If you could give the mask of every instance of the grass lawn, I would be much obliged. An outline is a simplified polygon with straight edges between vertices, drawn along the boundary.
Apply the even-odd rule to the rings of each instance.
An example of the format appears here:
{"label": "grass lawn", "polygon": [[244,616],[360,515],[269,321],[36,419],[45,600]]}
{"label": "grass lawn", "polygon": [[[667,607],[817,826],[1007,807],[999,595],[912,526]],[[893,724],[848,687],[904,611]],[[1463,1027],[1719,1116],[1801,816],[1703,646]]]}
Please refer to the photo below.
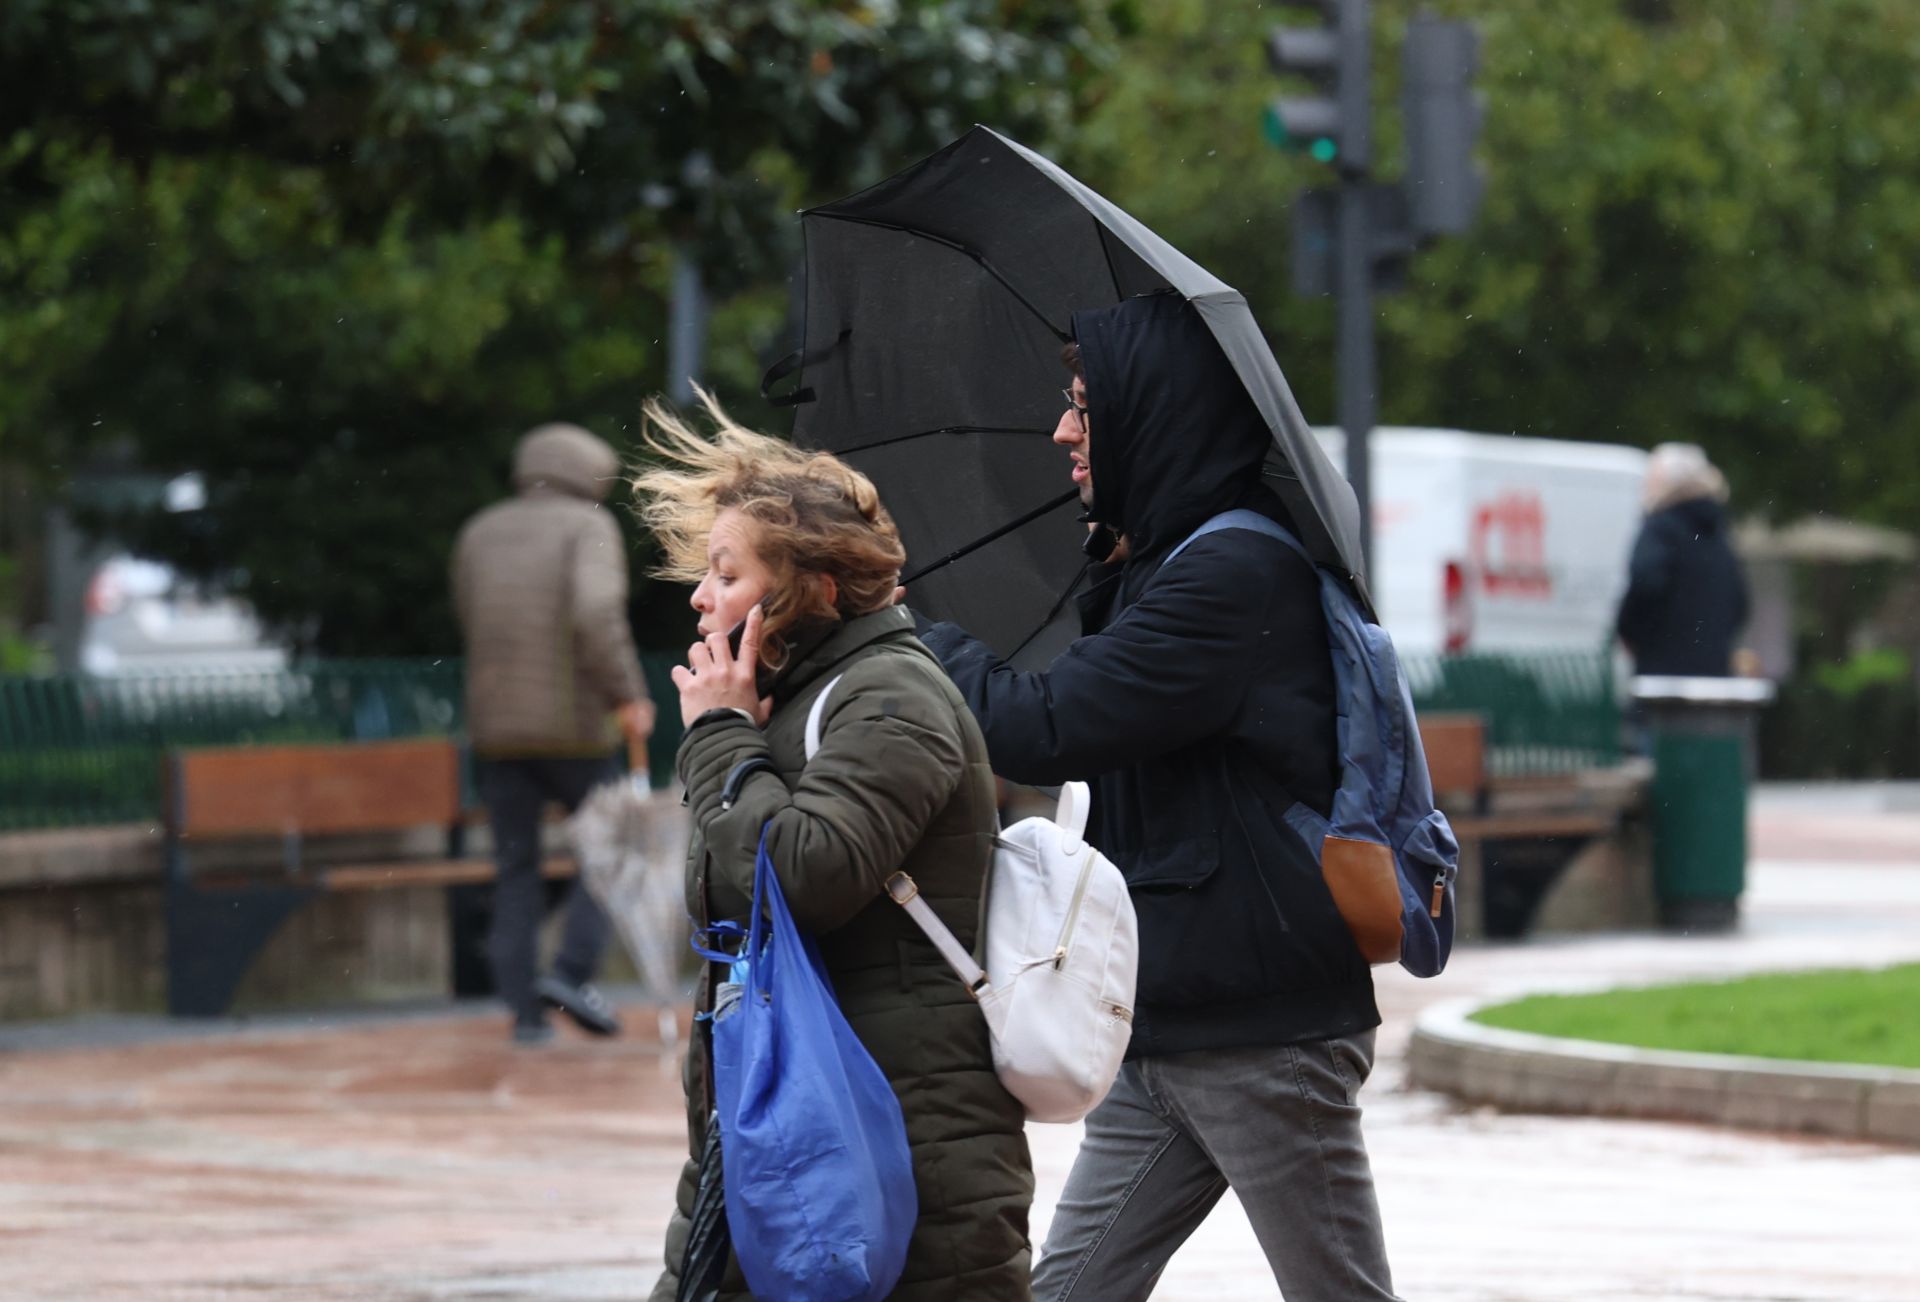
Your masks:
{"label": "grass lawn", "polygon": [[1483,1010],[1473,1019],[1492,1026],[1548,1035],[1674,1050],[1920,1068],[1920,963],[1876,970],[1822,971],[1766,975],[1730,981],[1667,986],[1589,995],[1537,996]]}

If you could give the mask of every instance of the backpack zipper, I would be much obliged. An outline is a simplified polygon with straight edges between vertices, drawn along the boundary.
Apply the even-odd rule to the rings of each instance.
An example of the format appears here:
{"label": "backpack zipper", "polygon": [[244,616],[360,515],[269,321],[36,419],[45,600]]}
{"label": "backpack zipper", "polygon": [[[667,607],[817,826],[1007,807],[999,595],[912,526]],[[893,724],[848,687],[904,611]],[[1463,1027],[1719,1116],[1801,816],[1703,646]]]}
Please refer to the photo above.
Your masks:
{"label": "backpack zipper", "polygon": [[1065,960],[1091,874],[1093,851],[1090,845],[1084,857],[1074,893],[1052,961],[1055,971],[1061,970]]}

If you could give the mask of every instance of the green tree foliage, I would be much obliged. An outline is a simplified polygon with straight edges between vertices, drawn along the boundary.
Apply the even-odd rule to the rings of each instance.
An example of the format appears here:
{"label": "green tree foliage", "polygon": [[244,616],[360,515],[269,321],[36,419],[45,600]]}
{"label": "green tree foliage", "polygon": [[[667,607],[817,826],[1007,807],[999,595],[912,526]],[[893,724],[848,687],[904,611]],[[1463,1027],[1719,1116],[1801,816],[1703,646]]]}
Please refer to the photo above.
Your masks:
{"label": "green tree foliage", "polygon": [[[1475,21],[1482,33],[1488,195],[1478,227],[1416,256],[1406,294],[1382,301],[1382,420],[1645,444],[1674,438],[1702,442],[1729,471],[1740,507],[1782,517],[1822,509],[1911,526],[1920,505],[1920,193],[1920,7],[1907,0],[1548,0],[1527,4],[1375,0],[1376,135],[1381,175],[1397,176],[1399,45],[1406,21],[1418,7]],[[1260,105],[1282,87],[1266,69],[1260,43],[1270,24],[1312,22],[1308,12],[1167,0],[1142,10],[1144,30],[1100,81],[1106,95],[1077,136],[1072,160],[1083,175],[1250,297],[1311,419],[1332,421],[1330,302],[1290,296],[1286,204],[1300,187],[1332,183],[1329,171],[1267,150],[1259,130]]]}
{"label": "green tree foliage", "polygon": [[664,0],[456,0],[394,5],[342,0],[14,0],[0,14],[0,457],[45,471],[46,486],[104,458],[206,475],[209,507],[187,515],[125,513],[110,523],[144,550],[201,571],[236,571],[261,613],[332,654],[421,652],[452,646],[443,566],[458,521],[504,489],[507,453],[518,432],[543,419],[574,419],[622,442],[643,397],[663,386],[666,284],[677,252],[696,258],[717,295],[713,369],[723,388],[744,386],[780,338],[796,206],[869,182],[982,118],[1047,141],[1071,118],[1074,84],[1101,54],[1106,8],[1070,0]]}
{"label": "green tree foliage", "polygon": [[[1267,25],[1311,17],[1279,6],[1079,0],[453,0],[13,0],[0,8],[0,458],[63,475],[104,455],[208,474],[208,510],[120,523],[151,550],[207,568],[239,565],[259,606],[333,652],[438,650],[451,646],[441,569],[457,521],[501,490],[512,437],[538,419],[573,418],[620,440],[644,395],[663,386],[666,288],[676,250],[691,250],[717,292],[710,375],[739,396],[786,341],[784,276],[796,253],[792,209],[872,180],[983,119],[1044,147],[1250,297],[1311,419],[1331,420],[1331,303],[1290,294],[1286,205],[1329,174],[1264,145],[1259,106],[1278,89],[1260,54]],[[1908,525],[1920,505],[1920,133],[1920,7],[1907,0],[1426,0],[1428,9],[1477,21],[1484,36],[1486,203],[1476,229],[1415,256],[1407,293],[1381,302],[1383,420],[1614,441],[1698,440],[1726,466],[1742,507],[1785,518],[1816,508]],[[1375,0],[1379,172],[1398,174],[1398,44],[1418,0]]]}

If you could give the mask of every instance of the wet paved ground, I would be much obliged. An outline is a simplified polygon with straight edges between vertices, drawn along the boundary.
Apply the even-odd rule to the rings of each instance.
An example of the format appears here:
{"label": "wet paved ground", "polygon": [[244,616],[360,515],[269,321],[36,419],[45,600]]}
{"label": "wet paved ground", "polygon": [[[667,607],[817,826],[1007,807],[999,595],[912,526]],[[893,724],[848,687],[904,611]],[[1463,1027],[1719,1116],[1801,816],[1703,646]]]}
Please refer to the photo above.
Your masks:
{"label": "wet paved ground", "polygon": [[[602,1044],[567,1035],[539,1052],[509,1048],[499,1018],[466,1014],[281,1026],[212,1036],[141,1038],[138,1027],[4,1038],[16,1051],[0,1053],[0,1298],[594,1299],[644,1296],[658,1268],[659,1241],[684,1140],[674,1066],[649,1037]],[[1513,1116],[1468,1110],[1402,1087],[1401,1057],[1413,1014],[1435,999],[1761,969],[1920,959],[1920,799],[1846,790],[1772,795],[1757,808],[1747,924],[1739,936],[1714,939],[1623,937],[1463,950],[1440,981],[1384,976],[1380,1067],[1367,1093],[1368,1127],[1399,1289],[1410,1300],[1819,1299],[1878,1302],[1920,1298],[1920,1152],[1662,1123]],[[1156,1297],[1168,1299],[1273,1298],[1274,1289],[1250,1232],[1229,1198],[1176,1260]],[[1077,1142],[1077,1128],[1034,1127],[1039,1234]],[[112,1040],[103,1047],[62,1047],[74,1038]]]}

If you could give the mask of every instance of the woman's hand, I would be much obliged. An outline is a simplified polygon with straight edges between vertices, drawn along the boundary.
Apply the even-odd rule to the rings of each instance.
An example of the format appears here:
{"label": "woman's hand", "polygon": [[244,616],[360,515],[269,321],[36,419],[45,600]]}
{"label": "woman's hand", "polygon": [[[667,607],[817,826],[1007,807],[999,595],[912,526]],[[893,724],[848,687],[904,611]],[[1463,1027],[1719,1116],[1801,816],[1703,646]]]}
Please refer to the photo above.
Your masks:
{"label": "woman's hand", "polygon": [[680,695],[683,725],[690,725],[696,718],[716,708],[745,710],[758,726],[764,726],[771,714],[771,699],[758,696],[756,677],[764,611],[757,605],[747,614],[738,657],[732,653],[726,633],[715,633],[690,647],[687,666],[674,668],[671,675]]}

